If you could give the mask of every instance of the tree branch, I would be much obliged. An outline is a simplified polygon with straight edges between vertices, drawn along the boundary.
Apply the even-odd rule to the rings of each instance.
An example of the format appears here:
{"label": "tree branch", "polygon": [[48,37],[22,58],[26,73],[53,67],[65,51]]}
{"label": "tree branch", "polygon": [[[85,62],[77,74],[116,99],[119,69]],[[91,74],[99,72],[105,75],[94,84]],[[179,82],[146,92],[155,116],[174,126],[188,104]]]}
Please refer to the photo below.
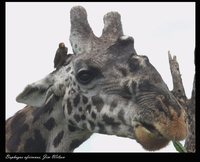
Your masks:
{"label": "tree branch", "polygon": [[172,92],[177,99],[182,102],[186,101],[187,98],[186,97],[184,87],[182,82],[181,73],[180,75],[179,65],[177,61],[176,56],[173,56],[173,60],[171,55],[169,50],[168,53],[170,68],[171,72],[173,81],[173,88]]}
{"label": "tree branch", "polygon": [[185,143],[185,147],[188,152],[196,152],[195,144],[196,140],[195,135],[196,130],[195,123],[196,119],[195,121],[195,117],[196,111],[195,113],[196,104],[196,100],[195,102],[196,96],[196,85],[195,87],[196,81],[196,77],[194,76],[193,86],[192,95],[191,99],[189,101],[188,99],[187,106],[188,119],[189,129],[189,133],[186,139]]}
{"label": "tree branch", "polygon": [[195,99],[196,95],[195,80],[195,75],[194,77],[193,86],[192,95],[191,99],[188,100],[185,94],[184,86],[183,85],[178,63],[176,59],[176,56],[173,56],[173,60],[170,52],[168,52],[170,68],[173,81],[173,88],[172,92],[176,98],[180,103],[182,105],[185,107],[188,115],[188,128],[189,132],[187,137],[185,141],[185,145],[184,145],[188,153],[189,152],[194,152],[196,151],[195,144]]}

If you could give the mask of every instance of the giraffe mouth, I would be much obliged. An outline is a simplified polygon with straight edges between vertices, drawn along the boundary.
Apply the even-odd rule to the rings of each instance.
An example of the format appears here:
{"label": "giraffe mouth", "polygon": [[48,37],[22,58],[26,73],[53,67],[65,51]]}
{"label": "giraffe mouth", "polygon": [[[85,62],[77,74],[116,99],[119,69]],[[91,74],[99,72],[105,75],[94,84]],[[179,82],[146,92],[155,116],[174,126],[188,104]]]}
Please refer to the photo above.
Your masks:
{"label": "giraffe mouth", "polygon": [[140,122],[134,127],[135,131],[136,141],[142,145],[144,149],[151,151],[158,150],[164,147],[168,144],[170,140],[166,138],[161,134],[159,130],[156,129],[153,125],[145,123],[146,122]]}
{"label": "giraffe mouth", "polygon": [[156,127],[152,125],[144,122],[140,122],[142,126],[150,132],[154,134],[158,137],[164,138],[164,136],[155,128]]}

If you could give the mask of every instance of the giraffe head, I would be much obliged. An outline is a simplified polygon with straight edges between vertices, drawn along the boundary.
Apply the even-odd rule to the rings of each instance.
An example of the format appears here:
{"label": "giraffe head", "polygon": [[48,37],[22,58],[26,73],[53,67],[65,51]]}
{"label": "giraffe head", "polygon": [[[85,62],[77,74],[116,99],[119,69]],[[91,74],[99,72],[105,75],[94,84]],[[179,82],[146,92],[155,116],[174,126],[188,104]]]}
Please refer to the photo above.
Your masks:
{"label": "giraffe head", "polygon": [[70,41],[75,55],[68,55],[66,62],[61,68],[53,72],[43,79],[26,87],[24,91],[17,97],[17,101],[25,103],[29,105],[39,107],[47,103],[49,99],[53,94],[62,98],[62,109],[68,123],[80,129],[92,132],[114,135],[135,139],[139,143],[147,150],[156,150],[164,147],[168,144],[170,140],[183,140],[187,134],[187,129],[186,114],[184,109],[178,102],[169,90],[167,86],[158,72],[149,61],[147,56],[138,55],[134,49],[134,41],[132,37],[123,35],[120,19],[120,15],[116,12],[107,13],[104,17],[104,29],[101,37],[96,37],[93,33],[88,23],[85,9],[79,6],[71,8],[71,30]]}

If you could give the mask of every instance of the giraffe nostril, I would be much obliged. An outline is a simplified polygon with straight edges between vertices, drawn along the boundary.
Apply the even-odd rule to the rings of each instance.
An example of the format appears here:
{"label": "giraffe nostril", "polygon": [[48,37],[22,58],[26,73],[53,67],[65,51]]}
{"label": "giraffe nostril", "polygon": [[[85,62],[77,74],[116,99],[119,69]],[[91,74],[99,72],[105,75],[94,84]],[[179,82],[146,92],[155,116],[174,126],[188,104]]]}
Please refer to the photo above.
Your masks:
{"label": "giraffe nostril", "polygon": [[158,101],[156,105],[159,110],[163,112],[168,116],[170,116],[169,111],[167,105],[166,103],[165,105],[165,97],[163,95],[159,95],[157,96],[156,97],[156,98]]}
{"label": "giraffe nostril", "polygon": [[165,96],[163,95],[159,95],[155,97],[157,98],[155,99],[159,99],[158,100],[163,102],[165,100]]}
{"label": "giraffe nostril", "polygon": [[165,99],[164,95],[158,95],[157,98],[161,100],[164,100]]}

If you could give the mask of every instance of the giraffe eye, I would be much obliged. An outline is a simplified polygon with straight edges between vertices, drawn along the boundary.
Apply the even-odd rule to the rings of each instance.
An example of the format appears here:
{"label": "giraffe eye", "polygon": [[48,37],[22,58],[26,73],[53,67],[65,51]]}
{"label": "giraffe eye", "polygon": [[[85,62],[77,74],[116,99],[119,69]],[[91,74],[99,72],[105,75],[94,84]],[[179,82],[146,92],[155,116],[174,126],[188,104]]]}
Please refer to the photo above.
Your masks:
{"label": "giraffe eye", "polygon": [[93,71],[91,70],[80,70],[76,76],[76,77],[79,83],[80,82],[82,84],[87,84],[91,82],[94,78],[95,76]]}

